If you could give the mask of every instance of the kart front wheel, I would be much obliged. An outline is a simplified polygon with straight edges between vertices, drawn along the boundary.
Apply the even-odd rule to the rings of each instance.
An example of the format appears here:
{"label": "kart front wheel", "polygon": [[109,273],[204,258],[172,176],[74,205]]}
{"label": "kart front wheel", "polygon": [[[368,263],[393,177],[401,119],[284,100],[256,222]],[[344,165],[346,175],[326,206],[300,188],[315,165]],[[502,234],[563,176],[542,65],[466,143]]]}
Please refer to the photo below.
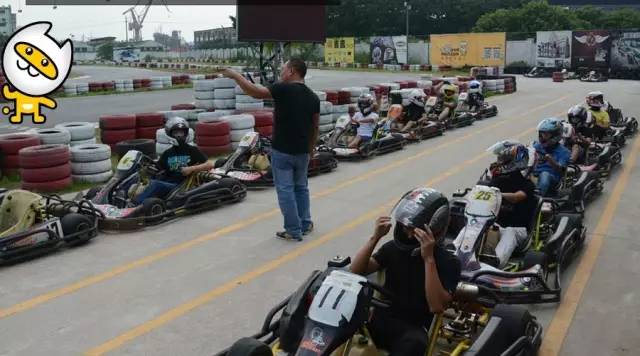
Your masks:
{"label": "kart front wheel", "polygon": [[[506,336],[505,340],[507,347],[523,336],[532,337],[534,333],[534,318],[525,307],[518,305],[511,305],[499,304],[491,313],[491,317],[497,317],[501,319],[500,328],[499,333]],[[505,350],[496,350],[497,352],[491,354],[500,354]]]}
{"label": "kart front wheel", "polygon": [[538,264],[546,271],[548,261],[546,253],[539,251],[526,251],[523,261],[522,270],[527,269],[532,267]]}
{"label": "kart front wheel", "polygon": [[272,356],[273,354],[269,346],[259,340],[252,338],[245,337],[245,338],[240,339],[234,343],[226,354],[226,356]]}
{"label": "kart front wheel", "polygon": [[162,220],[162,214],[164,214],[166,210],[166,206],[163,200],[156,198],[150,198],[144,200],[142,206],[142,210],[147,221],[151,223],[156,222]]}
{"label": "kart front wheel", "polygon": [[[63,237],[67,244],[71,246],[79,245],[84,243],[91,239],[95,235],[90,231],[93,226],[92,220],[87,216],[77,213],[69,213],[61,218],[60,222],[62,227]],[[67,236],[71,236],[68,239]]]}

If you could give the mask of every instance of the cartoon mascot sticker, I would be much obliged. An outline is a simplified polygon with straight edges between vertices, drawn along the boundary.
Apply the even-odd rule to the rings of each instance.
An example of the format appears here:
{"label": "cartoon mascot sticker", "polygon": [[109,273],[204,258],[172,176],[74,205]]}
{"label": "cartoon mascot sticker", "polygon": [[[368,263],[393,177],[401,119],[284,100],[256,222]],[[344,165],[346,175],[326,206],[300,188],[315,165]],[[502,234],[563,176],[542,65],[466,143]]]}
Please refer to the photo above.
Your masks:
{"label": "cartoon mascot sticker", "polygon": [[[22,28],[11,36],[4,47],[2,66],[8,83],[2,89],[2,95],[8,100],[14,102],[14,112],[8,107],[3,107],[2,112],[6,115],[12,114],[9,119],[10,123],[19,124],[23,122],[23,116],[32,115],[33,123],[40,124],[45,122],[46,118],[41,112],[41,106],[55,109],[57,105],[55,100],[45,97],[60,87],[69,75],[73,59],[73,46],[69,38],[60,44],[48,34],[52,26],[51,22],[35,22]],[[10,87],[16,88],[14,92]]]}

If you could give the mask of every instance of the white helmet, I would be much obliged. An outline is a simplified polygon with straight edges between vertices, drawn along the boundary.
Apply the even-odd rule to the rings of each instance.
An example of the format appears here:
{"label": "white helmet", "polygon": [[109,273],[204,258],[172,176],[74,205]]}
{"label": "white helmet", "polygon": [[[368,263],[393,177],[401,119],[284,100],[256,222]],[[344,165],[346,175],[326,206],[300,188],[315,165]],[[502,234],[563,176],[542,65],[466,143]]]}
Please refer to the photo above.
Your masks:
{"label": "white helmet", "polygon": [[468,93],[472,94],[473,93],[481,93],[482,91],[482,83],[476,80],[472,80],[474,81],[469,82]]}
{"label": "white helmet", "polygon": [[424,100],[426,96],[423,90],[419,89],[415,89],[410,92],[409,97],[409,99],[408,97],[409,102],[421,107],[424,107],[425,101],[426,100]]}

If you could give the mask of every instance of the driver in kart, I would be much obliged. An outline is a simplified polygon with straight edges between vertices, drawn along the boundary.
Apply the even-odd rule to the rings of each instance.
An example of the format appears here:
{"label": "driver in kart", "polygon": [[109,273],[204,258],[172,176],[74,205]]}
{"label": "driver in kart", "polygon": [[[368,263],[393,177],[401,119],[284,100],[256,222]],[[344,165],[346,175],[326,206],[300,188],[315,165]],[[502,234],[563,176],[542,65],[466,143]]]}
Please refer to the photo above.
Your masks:
{"label": "driver in kart", "polygon": [[496,162],[492,163],[490,167],[491,175],[489,186],[498,188],[501,192],[503,204],[494,226],[488,234],[487,243],[484,247],[489,249],[488,253],[493,253],[499,258],[499,268],[505,267],[516,247],[527,240],[528,235],[527,228],[536,208],[535,189],[534,183],[522,174],[528,168],[529,158],[528,149],[520,143],[508,141],[500,141],[487,150],[497,156]]}
{"label": "driver in kart", "polygon": [[568,122],[573,130],[571,130],[565,126],[564,141],[566,147],[571,150],[570,163],[579,163],[587,150],[588,150],[591,143],[591,132],[586,124],[587,111],[582,105],[576,105],[569,109],[567,116],[568,116]]}
{"label": "driver in kart", "polygon": [[441,91],[443,103],[443,109],[439,116],[439,120],[442,121],[452,116],[455,110],[458,105],[458,94],[457,96],[458,88],[455,84],[445,84],[441,87]]}
{"label": "driver in kart", "polygon": [[606,134],[610,127],[610,120],[605,103],[603,93],[599,91],[589,92],[586,98],[586,103],[588,108],[586,120],[587,126],[592,127],[593,136],[601,140]]}
{"label": "driver in kart", "polygon": [[[442,243],[449,223],[449,204],[447,198],[439,192],[430,188],[417,188],[405,194],[396,205],[392,212],[392,217],[381,217],[376,220],[376,225],[373,235],[358,252],[351,266],[352,272],[365,276],[383,270],[385,275],[384,287],[394,296],[390,308],[377,308],[368,327],[376,345],[390,352],[391,356],[424,355],[428,341],[427,330],[430,326],[434,313],[443,312],[451,301],[460,278],[461,268],[459,260],[444,247]],[[394,239],[385,243],[374,254],[373,252],[380,241],[391,230],[393,220],[395,220]]]}
{"label": "driver in kart", "polygon": [[417,123],[422,119],[425,114],[425,100],[426,96],[423,90],[419,89],[413,89],[409,95],[409,103],[404,109],[404,117],[405,123],[404,127],[400,131],[406,133],[419,124]]}
{"label": "driver in kart", "polygon": [[538,161],[533,174],[538,178],[537,187],[543,197],[547,197],[551,195],[560,182],[565,169],[569,162],[571,155],[569,151],[564,145],[560,144],[562,137],[562,124],[557,118],[548,118],[541,121],[537,127],[538,133],[539,141],[534,143],[533,147],[538,155]]}
{"label": "driver in kart", "polygon": [[355,137],[351,141],[348,146],[350,148],[357,148],[362,144],[371,141],[375,127],[379,117],[375,110],[375,98],[370,94],[362,94],[358,100],[358,108],[359,110],[351,119],[352,124],[357,125],[357,132]]}
{"label": "driver in kart", "polygon": [[184,181],[185,177],[197,172],[212,170],[213,165],[203,153],[198,148],[187,143],[189,128],[187,121],[180,117],[173,117],[168,120],[164,128],[173,146],[164,152],[157,162],[157,165],[163,172],[161,179],[150,179],[148,186],[131,201],[135,205],[139,205],[146,199],[154,197],[157,198],[163,198]]}
{"label": "driver in kart", "polygon": [[485,99],[482,93],[482,86],[480,82],[476,80],[472,80],[474,81],[469,82],[468,93],[468,97],[469,109],[471,112],[475,112],[479,110],[482,106]]}

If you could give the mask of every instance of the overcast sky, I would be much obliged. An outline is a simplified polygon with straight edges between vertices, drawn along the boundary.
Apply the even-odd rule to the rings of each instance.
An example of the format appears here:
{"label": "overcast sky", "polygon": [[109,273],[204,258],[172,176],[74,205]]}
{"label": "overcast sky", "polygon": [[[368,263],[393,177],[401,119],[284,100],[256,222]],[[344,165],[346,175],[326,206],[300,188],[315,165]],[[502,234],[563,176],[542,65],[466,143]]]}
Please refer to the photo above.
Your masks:
{"label": "overcast sky", "polygon": [[[76,40],[80,40],[84,34],[85,40],[94,37],[114,36],[121,40],[125,40],[125,20],[122,13],[130,7],[114,6],[58,6],[55,10],[50,6],[25,6],[25,0],[0,0],[0,5],[11,5],[14,14],[18,11],[18,4],[21,3],[22,13],[17,13],[17,22],[19,27],[32,22],[45,20],[53,23],[53,35],[58,38],[67,37],[73,34]],[[193,41],[193,31],[198,30],[230,26],[229,14],[235,16],[235,6],[169,6],[170,13],[164,6],[152,6],[144,23],[142,34],[144,39],[152,39],[152,34],[161,27],[164,33],[170,34],[172,30],[182,30],[182,36],[189,42]],[[143,6],[137,6],[138,12],[142,11]]]}

